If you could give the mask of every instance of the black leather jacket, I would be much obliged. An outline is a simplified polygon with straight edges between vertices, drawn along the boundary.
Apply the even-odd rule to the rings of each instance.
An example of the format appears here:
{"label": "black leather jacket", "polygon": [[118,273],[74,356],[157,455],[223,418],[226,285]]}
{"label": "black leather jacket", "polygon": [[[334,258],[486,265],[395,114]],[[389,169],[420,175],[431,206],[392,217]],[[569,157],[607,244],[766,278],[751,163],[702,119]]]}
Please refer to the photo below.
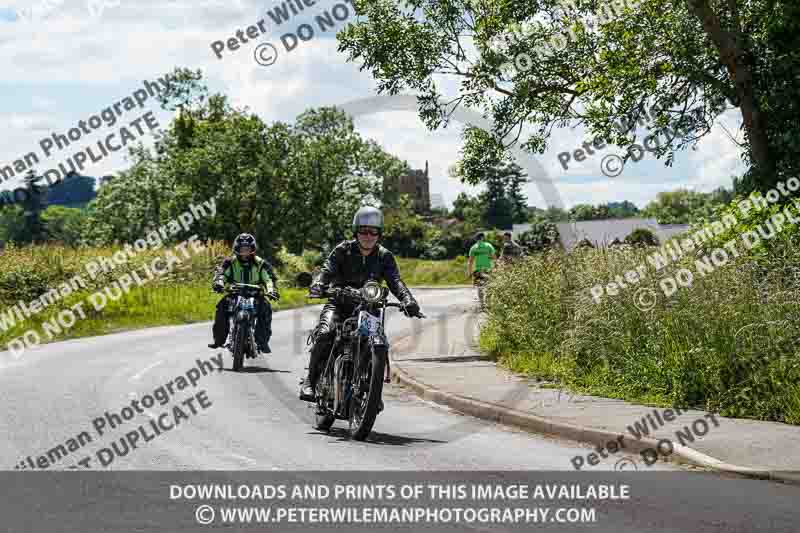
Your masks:
{"label": "black leather jacket", "polygon": [[408,288],[402,280],[396,261],[392,253],[382,246],[378,245],[369,256],[364,256],[359,249],[358,243],[356,239],[348,241],[344,241],[334,248],[323,265],[317,283],[333,288],[347,286],[359,289],[370,279],[380,282],[385,281],[389,289],[395,297],[406,305],[416,301]]}

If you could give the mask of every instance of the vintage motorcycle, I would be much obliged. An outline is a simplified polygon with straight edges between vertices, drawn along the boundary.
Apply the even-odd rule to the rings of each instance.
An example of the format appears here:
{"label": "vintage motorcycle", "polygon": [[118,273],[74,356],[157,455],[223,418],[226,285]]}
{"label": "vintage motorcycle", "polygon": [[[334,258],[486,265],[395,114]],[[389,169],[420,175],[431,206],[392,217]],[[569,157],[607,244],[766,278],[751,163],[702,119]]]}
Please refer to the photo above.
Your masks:
{"label": "vintage motorcycle", "polygon": [[[388,303],[389,290],[375,281],[368,281],[360,290],[348,287],[325,289],[323,293],[309,293],[312,298],[332,298],[339,301],[348,301],[354,304],[353,314],[338,325],[333,346],[315,388],[316,404],[316,428],[327,432],[337,419],[348,420],[350,437],[359,441],[365,440],[371,431],[378,414],[383,409],[382,394],[383,382],[389,383],[390,372],[388,352],[389,344],[385,332],[386,308],[403,308],[401,303]],[[417,318],[426,318],[420,311]],[[309,287],[311,275],[307,278]]]}
{"label": "vintage motorcycle", "polygon": [[245,356],[249,358],[255,358],[258,354],[255,338],[256,308],[256,298],[263,293],[263,287],[256,285],[235,283],[225,288],[226,292],[235,295],[230,310],[231,331],[226,347],[233,355],[233,371],[241,371]]}

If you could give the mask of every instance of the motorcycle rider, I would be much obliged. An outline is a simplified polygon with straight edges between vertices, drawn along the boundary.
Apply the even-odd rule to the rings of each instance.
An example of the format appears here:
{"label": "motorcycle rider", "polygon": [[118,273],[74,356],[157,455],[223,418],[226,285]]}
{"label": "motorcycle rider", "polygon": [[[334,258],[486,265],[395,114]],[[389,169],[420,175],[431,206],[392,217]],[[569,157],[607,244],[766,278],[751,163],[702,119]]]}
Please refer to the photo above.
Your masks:
{"label": "motorcycle rider", "polygon": [[[233,246],[234,257],[228,257],[216,268],[212,287],[214,291],[220,293],[224,291],[225,282],[259,285],[264,286],[264,294],[277,301],[280,297],[277,288],[277,278],[269,262],[256,255],[257,245],[253,234],[243,233],[236,237]],[[271,336],[272,308],[262,295],[256,298],[257,317],[254,335],[259,352],[270,354],[271,350],[268,343]],[[212,331],[215,343],[207,344],[209,348],[220,348],[225,344],[229,331],[229,310],[233,302],[234,295],[227,294],[216,305],[215,319]]]}
{"label": "motorcycle rider", "polygon": [[492,268],[492,261],[496,254],[496,250],[489,242],[485,240],[485,233],[481,232],[475,236],[476,241],[470,249],[468,253],[469,258],[467,268],[467,277],[471,276],[476,286],[483,278],[485,273],[488,273]]}
{"label": "motorcycle rider", "polygon": [[[404,307],[403,311],[409,318],[419,315],[420,308],[410,291],[401,278],[397,264],[392,252],[377,243],[383,231],[383,213],[376,208],[367,206],[358,210],[353,219],[352,228],[355,238],[341,243],[334,248],[323,265],[319,276],[308,291],[313,295],[322,295],[326,288],[349,286],[360,290],[368,280],[380,281],[385,280],[389,289]],[[300,400],[314,401],[314,387],[332,347],[335,337],[336,325],[352,314],[354,307],[352,302],[331,300],[324,307],[320,315],[319,321],[311,337],[313,344],[309,361],[307,377],[301,383]]]}
{"label": "motorcycle rider", "polygon": [[503,235],[503,245],[500,257],[500,261],[508,263],[511,263],[524,256],[524,252],[523,247],[513,240],[513,233],[507,230]]}

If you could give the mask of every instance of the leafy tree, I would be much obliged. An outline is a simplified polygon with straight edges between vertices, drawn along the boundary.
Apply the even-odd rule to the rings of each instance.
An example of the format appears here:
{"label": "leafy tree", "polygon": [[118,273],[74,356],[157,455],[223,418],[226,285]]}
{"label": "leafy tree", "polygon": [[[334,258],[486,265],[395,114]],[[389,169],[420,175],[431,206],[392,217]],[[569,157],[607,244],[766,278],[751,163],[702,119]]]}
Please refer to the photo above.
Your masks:
{"label": "leafy tree", "polygon": [[[800,138],[796,124],[800,114],[800,90],[795,77],[800,65],[800,3],[765,0],[718,2],[707,0],[640,0],[632,7],[623,7],[616,1],[610,18],[607,2],[539,0],[524,2],[497,2],[489,0],[355,0],[356,9],[361,18],[338,34],[339,50],[347,53],[350,60],[359,59],[378,82],[378,91],[393,94],[405,90],[419,92],[420,116],[432,130],[444,123],[455,104],[480,108],[495,121],[491,134],[475,127],[466,128],[463,173],[472,184],[483,180],[483,170],[501,161],[508,147],[520,138],[512,132],[526,123],[535,126],[523,145],[532,152],[544,152],[552,129],[577,121],[586,125],[593,136],[623,147],[636,142],[635,129],[619,126],[653,117],[655,135],[668,140],[657,151],[670,165],[676,151],[690,147],[709,132],[716,118],[730,105],[742,112],[746,156],[752,168],[743,181],[744,189],[767,188],[785,175],[793,175],[800,165],[792,156]],[[443,85],[458,80],[460,94],[440,100]]]}
{"label": "leafy tree", "polygon": [[593,206],[588,204],[578,204],[569,209],[569,215],[572,220],[582,221],[587,220],[593,220],[595,217],[595,210]]}
{"label": "leafy tree", "polygon": [[608,218],[627,218],[639,216],[640,212],[637,206],[628,200],[621,202],[614,202],[608,203]]}
{"label": "leafy tree", "polygon": [[16,205],[4,206],[0,211],[0,240],[21,243],[29,242],[29,237],[25,223],[24,208],[17,204]]}
{"label": "leafy tree", "polygon": [[540,208],[532,207],[528,208],[528,222],[535,222],[543,219],[552,222],[564,222],[569,220],[570,216],[568,211],[552,206],[551,206],[544,210]]}
{"label": "leafy tree", "polygon": [[712,217],[714,213],[715,207],[728,204],[732,198],[732,192],[721,188],[709,193],[705,193],[681,189],[675,191],[659,193],[654,201],[649,203],[641,213],[645,216],[656,218],[658,222],[663,224],[678,223],[682,224],[689,223]]}
{"label": "leafy tree", "polygon": [[478,197],[471,197],[462,191],[454,201],[452,215],[462,221],[469,222],[476,226],[480,224],[484,210],[484,208]]}
{"label": "leafy tree", "polygon": [[78,206],[82,207],[88,204],[96,196],[95,189],[95,178],[87,176],[82,176],[73,174],[66,177],[61,181],[47,188],[46,204],[50,206],[57,205],[72,207]]}
{"label": "leafy tree", "polygon": [[540,219],[532,221],[530,229],[522,234],[519,239],[519,243],[530,251],[539,251],[544,250],[553,246],[559,241],[559,233],[556,225],[551,221],[544,219]]}
{"label": "leafy tree", "polygon": [[215,198],[217,215],[196,221],[190,231],[204,238],[230,240],[238,233],[245,231],[255,234],[263,255],[274,258],[283,245],[300,254],[306,247],[325,247],[348,235],[353,213],[364,202],[380,204],[382,179],[405,172],[404,164],[355,132],[351,118],[335,108],[314,109],[301,114],[293,125],[279,122],[268,125],[247,110],[232,107],[223,95],[208,95],[200,75],[184,69],[176,69],[162,103],[165,109],[178,109],[177,118],[158,139],[154,151],[138,147],[131,151],[134,166],[102,186],[88,210],[90,219],[85,236],[91,242],[131,241],[166,223],[188,208],[189,204]]}
{"label": "leafy tree", "polygon": [[25,198],[22,202],[24,221],[24,235],[21,237],[20,242],[40,242],[45,238],[41,218],[41,213],[44,207],[44,192],[39,184],[43,177],[36,175],[35,171],[31,168],[24,179],[26,194]]}
{"label": "leafy tree", "polygon": [[397,254],[404,257],[419,257],[426,251],[428,227],[419,215],[414,212],[410,198],[406,195],[401,195],[400,207],[388,210],[385,214],[385,228],[382,240],[383,245]]}
{"label": "leafy tree", "polygon": [[[509,161],[505,161],[485,169],[483,179],[486,185],[486,191],[482,193],[475,200],[470,200],[467,195],[461,193],[454,203],[454,215],[462,220],[477,221],[479,212],[479,220],[484,224],[490,227],[510,229],[514,223],[526,222],[528,218],[527,200],[522,190],[522,184],[526,182],[526,176],[518,165]],[[451,177],[459,177],[463,180],[462,169],[457,166],[451,169]]]}
{"label": "leafy tree", "polygon": [[67,207],[56,205],[54,206],[49,206],[42,213],[42,221],[44,228],[44,232],[48,241],[54,241],[63,243],[69,246],[76,246],[80,244],[82,231],[87,222],[87,216],[83,209]]}
{"label": "leafy tree", "polygon": [[572,207],[569,211],[569,218],[576,221],[593,220],[600,220],[633,217],[639,215],[639,210],[634,204],[627,201],[594,206],[589,204],[578,204]]}

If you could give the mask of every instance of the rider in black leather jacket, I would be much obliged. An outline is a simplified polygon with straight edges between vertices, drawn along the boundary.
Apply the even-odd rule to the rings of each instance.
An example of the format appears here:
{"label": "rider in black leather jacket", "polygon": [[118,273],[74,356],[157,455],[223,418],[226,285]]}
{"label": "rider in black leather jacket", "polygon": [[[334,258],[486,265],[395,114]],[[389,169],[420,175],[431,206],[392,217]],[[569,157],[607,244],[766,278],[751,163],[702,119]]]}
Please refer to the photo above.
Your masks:
{"label": "rider in black leather jacket", "polygon": [[[409,316],[417,316],[420,310],[419,306],[408,288],[402,280],[395,258],[390,251],[377,243],[379,237],[383,229],[383,217],[381,211],[372,207],[363,207],[354,216],[353,227],[356,238],[339,244],[331,253],[322,267],[320,276],[309,289],[312,294],[322,294],[326,288],[349,287],[360,289],[368,280],[385,281],[390,291],[403,304],[405,313]],[[349,302],[329,300],[322,310],[318,324],[313,333],[314,344],[311,351],[307,377],[302,383],[300,398],[307,401],[314,401],[314,386],[321,372],[320,364],[323,364],[331,350],[337,324],[352,314],[353,304]]]}

